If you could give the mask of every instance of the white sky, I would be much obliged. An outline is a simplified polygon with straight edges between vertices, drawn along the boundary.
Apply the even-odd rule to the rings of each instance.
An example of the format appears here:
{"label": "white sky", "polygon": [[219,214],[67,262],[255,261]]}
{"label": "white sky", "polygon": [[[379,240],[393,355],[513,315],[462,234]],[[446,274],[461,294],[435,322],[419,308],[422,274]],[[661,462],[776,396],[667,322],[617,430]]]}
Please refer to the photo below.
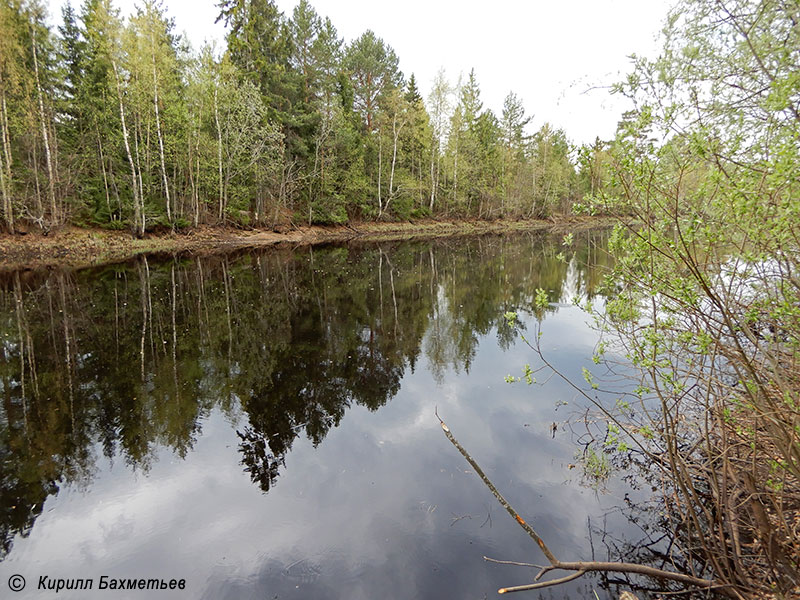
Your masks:
{"label": "white sky", "polygon": [[[621,114],[627,107],[621,98],[611,97],[604,88],[587,91],[590,87],[617,82],[628,70],[630,53],[653,55],[657,50],[656,37],[672,0],[459,0],[409,0],[399,3],[371,0],[310,0],[321,17],[329,16],[347,43],[369,28],[395,49],[406,78],[413,72],[425,97],[438,68],[444,68],[453,83],[474,66],[485,106],[500,114],[504,97],[512,90],[523,100],[528,115],[533,115],[532,128],[538,128],[546,121],[565,129],[569,138],[579,143],[612,137]],[[213,23],[218,13],[215,0],[163,0],[169,14],[175,18],[178,31],[183,31],[197,48],[206,39],[224,40],[224,28]],[[298,0],[276,0],[280,9],[289,16]],[[115,0],[124,15],[131,13],[136,0]],[[49,0],[53,19],[60,20],[60,7],[65,0]],[[73,6],[78,7],[81,0],[73,0]]]}

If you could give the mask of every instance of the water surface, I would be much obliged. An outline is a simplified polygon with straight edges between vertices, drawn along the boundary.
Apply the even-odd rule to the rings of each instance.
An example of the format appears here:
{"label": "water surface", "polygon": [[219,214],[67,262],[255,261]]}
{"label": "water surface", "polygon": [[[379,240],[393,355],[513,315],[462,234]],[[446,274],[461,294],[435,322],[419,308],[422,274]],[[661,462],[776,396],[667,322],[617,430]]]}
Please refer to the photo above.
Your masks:
{"label": "water surface", "polygon": [[[609,509],[620,503],[625,487],[613,484],[601,495],[582,482],[574,434],[559,424],[582,409],[572,390],[554,378],[544,386],[510,385],[503,380],[536,358],[505,323],[504,312],[515,311],[528,331],[541,319],[548,357],[576,381],[590,360],[597,337],[572,299],[593,299],[608,263],[602,232],[579,233],[571,250],[558,238],[540,234],[255,251],[205,257],[142,257],[129,263],[79,271],[16,272],[0,275],[0,584],[4,598],[10,574],[24,574],[29,586],[14,598],[53,597],[53,592],[35,590],[38,577],[142,577],[185,578],[186,591],[125,592],[115,597],[372,599],[376,598],[494,598],[498,587],[528,582],[535,570],[483,562],[483,557],[543,563],[537,547],[508,516],[444,436],[434,415],[435,408],[506,496],[564,560],[605,558],[602,540],[590,538],[590,529],[609,524]],[[567,586],[544,591],[540,597],[607,597],[600,580],[587,578]],[[546,289],[552,304],[544,311],[533,308],[536,288]],[[58,598],[107,597],[96,591],[60,592]]]}

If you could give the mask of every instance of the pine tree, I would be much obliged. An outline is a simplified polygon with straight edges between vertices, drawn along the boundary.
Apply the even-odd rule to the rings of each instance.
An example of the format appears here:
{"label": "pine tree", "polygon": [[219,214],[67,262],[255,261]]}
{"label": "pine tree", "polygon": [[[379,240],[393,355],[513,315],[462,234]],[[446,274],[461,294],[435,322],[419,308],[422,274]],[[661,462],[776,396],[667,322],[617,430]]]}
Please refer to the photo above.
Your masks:
{"label": "pine tree", "polygon": [[354,104],[356,109],[362,116],[366,130],[370,134],[373,130],[380,100],[386,93],[402,84],[402,74],[397,66],[399,62],[394,50],[372,32],[368,30],[357,39],[348,47],[345,55],[344,64],[350,75],[354,93]]}
{"label": "pine tree", "polygon": [[228,51],[232,62],[239,70],[240,75],[250,80],[258,87],[265,99],[270,119],[276,121],[286,128],[291,120],[291,85],[290,60],[292,52],[289,27],[283,14],[272,0],[222,0],[219,5],[220,13],[217,21],[222,20],[229,29],[227,37]]}

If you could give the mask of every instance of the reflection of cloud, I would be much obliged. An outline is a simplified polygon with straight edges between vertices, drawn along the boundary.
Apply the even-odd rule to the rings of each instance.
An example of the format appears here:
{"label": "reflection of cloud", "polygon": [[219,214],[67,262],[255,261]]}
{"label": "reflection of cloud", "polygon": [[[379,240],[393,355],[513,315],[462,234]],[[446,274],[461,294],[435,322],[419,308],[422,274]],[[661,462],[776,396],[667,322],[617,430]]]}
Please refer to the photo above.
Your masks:
{"label": "reflection of cloud", "polygon": [[[205,425],[206,434],[185,461],[160,460],[146,480],[127,472],[102,472],[89,496],[55,500],[59,519],[42,519],[33,538],[19,544],[14,561],[23,565],[29,555],[52,572],[79,572],[88,576],[112,572],[120,575],[157,574],[186,576],[191,588],[184,597],[229,598],[283,597],[308,598],[382,598],[381,590],[393,589],[392,598],[472,597],[476,592],[492,594],[497,587],[524,579],[528,574],[484,563],[482,555],[530,561],[539,552],[502,510],[442,434],[432,414],[431,379],[423,369],[392,403],[376,413],[356,407],[317,451],[305,440],[299,440],[289,457],[282,484],[263,496],[238,468],[234,438],[216,411]],[[597,507],[591,493],[564,482],[566,472],[559,458],[571,448],[521,424],[548,410],[523,387],[501,387],[503,397],[484,395],[483,384],[494,376],[480,368],[478,380],[457,380],[435,399],[457,433],[509,499],[565,557],[574,558],[585,545],[585,516]],[[452,524],[453,514],[472,516]],[[493,526],[480,526],[490,513]]]}
{"label": "reflection of cloud", "polygon": [[[465,272],[463,256],[438,249],[436,285],[397,278],[401,328],[406,334],[396,339],[370,320],[381,308],[364,306],[360,318],[336,320],[339,307],[352,308],[360,294],[330,295],[328,313],[307,309],[318,304],[299,295],[297,315],[288,308],[268,323],[292,323],[294,338],[273,355],[265,350],[262,334],[273,330],[251,326],[262,312],[241,309],[253,291],[253,307],[262,296],[240,282],[235,355],[252,359],[229,367],[227,326],[218,341],[221,355],[198,354],[197,370],[205,406],[212,406],[221,389],[229,400],[186,428],[183,417],[195,407],[193,396],[183,405],[155,395],[140,419],[131,419],[131,427],[150,415],[173,418],[174,431],[198,433],[183,461],[161,447],[160,437],[141,447],[156,450],[146,475],[125,469],[125,454],[117,454],[115,469],[99,462],[94,484],[82,493],[69,485],[49,500],[29,539],[16,539],[14,551],[0,567],[2,573],[19,571],[21,565],[34,564],[58,574],[185,577],[190,585],[183,598],[269,598],[480,597],[529,577],[528,572],[483,563],[483,554],[522,561],[541,559],[535,546],[500,507],[442,433],[434,415],[434,406],[503,492],[566,560],[586,557],[586,517],[601,510],[596,497],[576,484],[567,466],[576,451],[567,435],[549,436],[551,422],[564,419],[555,402],[573,400],[575,393],[556,378],[545,386],[507,385],[502,377],[536,361],[532,350],[498,328],[503,310],[530,306],[539,279],[549,289],[580,290],[579,273],[537,251],[548,246],[536,236],[524,247],[489,240],[473,246],[485,264],[478,274]],[[550,360],[570,374],[589,362],[595,334],[586,327],[586,314],[566,305],[544,314],[542,342]],[[244,471],[237,433],[246,423],[267,438],[283,432],[288,442],[279,485],[264,495]],[[433,303],[440,316],[442,353],[420,353],[434,335],[430,317]],[[342,345],[340,353],[315,351],[320,321],[329,327],[327,341]],[[534,334],[534,316],[519,308],[519,317]],[[371,273],[368,252],[352,263]],[[307,423],[326,423],[334,414],[336,426],[312,428]],[[137,442],[144,434],[134,427],[128,441]],[[411,355],[417,363],[413,371],[403,366]],[[242,380],[237,388],[227,387],[228,378]],[[168,368],[162,375],[171,387],[173,374]],[[353,348],[364,350],[356,361]],[[531,257],[529,266],[518,257]]]}

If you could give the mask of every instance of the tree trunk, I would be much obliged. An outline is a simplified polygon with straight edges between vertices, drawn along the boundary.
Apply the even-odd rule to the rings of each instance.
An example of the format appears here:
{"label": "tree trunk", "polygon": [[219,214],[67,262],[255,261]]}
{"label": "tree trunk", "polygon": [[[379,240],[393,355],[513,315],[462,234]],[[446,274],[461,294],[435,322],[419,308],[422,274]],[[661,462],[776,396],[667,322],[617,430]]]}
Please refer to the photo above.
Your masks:
{"label": "tree trunk", "polygon": [[0,191],[3,195],[3,210],[5,222],[9,232],[13,234],[15,231],[15,225],[12,200],[11,198],[12,188],[12,173],[11,168],[12,158],[10,150],[10,144],[8,128],[7,107],[5,97],[5,91],[3,85],[2,77],[0,75],[0,172],[0,183],[3,187]]}
{"label": "tree trunk", "polygon": [[119,107],[124,144],[131,170],[132,184],[132,188],[134,199],[134,232],[137,237],[142,237],[145,229],[145,218],[139,186],[137,179],[136,165],[130,148],[128,131],[126,123],[122,95],[121,85],[116,62],[112,60],[112,67],[114,74],[118,95]]}
{"label": "tree trunk", "polygon": [[39,113],[43,141],[48,172],[48,191],[51,212],[50,219],[51,225],[57,225],[59,221],[55,195],[55,184],[48,129],[46,123],[42,91],[39,75],[38,62],[38,56],[35,33],[35,27],[31,27],[32,41],[32,48],[34,63],[34,71],[38,97]]}
{"label": "tree trunk", "polygon": [[151,49],[153,72],[154,98],[154,104],[157,134],[159,145],[160,163],[165,193],[167,218],[171,226],[173,224],[169,186],[165,164],[165,157],[163,139],[161,128],[158,95],[158,82],[155,57],[155,42],[151,34]]}
{"label": "tree trunk", "polygon": [[37,215],[36,217],[41,225],[43,224],[44,216],[44,209],[42,203],[41,192],[41,188],[39,180],[39,164],[37,150],[38,145],[35,139],[31,147],[30,159],[33,166],[33,171],[35,191],[35,196]]}
{"label": "tree trunk", "polygon": [[14,233],[14,206],[11,201],[12,186],[11,171],[11,146],[10,135],[8,131],[8,108],[6,105],[6,93],[3,87],[3,80],[0,76],[0,155],[5,155],[5,160],[0,162],[0,168],[3,172],[3,213],[9,233]]}
{"label": "tree trunk", "polygon": [[[201,100],[197,116],[196,129],[193,133],[195,137],[194,144],[194,161],[189,160],[189,173],[191,178],[194,210],[194,226],[198,228],[199,224],[200,203],[199,199],[200,189],[200,140],[203,112],[203,104]],[[191,148],[191,136],[189,142]]]}
{"label": "tree trunk", "polygon": [[222,135],[219,117],[218,92],[218,81],[215,85],[214,94],[214,102],[215,120],[218,142],[218,160],[219,182],[219,208],[218,217],[220,221],[224,222],[224,198],[222,148]]}
{"label": "tree trunk", "polygon": [[0,194],[2,194],[3,206],[3,219],[9,233],[14,233],[14,221],[13,208],[11,202],[11,158],[6,136],[7,124],[6,113],[5,92],[3,85],[2,77],[0,74]]}
{"label": "tree trunk", "polygon": [[453,199],[454,205],[457,201],[458,165],[458,151],[459,147],[458,140],[458,132],[456,132],[455,148],[454,169],[454,182]]}
{"label": "tree trunk", "polygon": [[[133,124],[133,155],[137,169],[138,186],[142,209],[144,215],[144,189],[142,172],[152,173],[152,169],[150,164],[149,143],[149,122],[147,129],[147,138],[143,138],[141,115],[136,113]],[[145,169],[142,168],[142,152],[140,152],[140,140],[144,149],[144,153]],[[149,185],[149,192],[151,192],[151,186]]]}
{"label": "tree trunk", "polygon": [[438,161],[436,160],[439,153],[439,144],[435,134],[431,138],[431,201],[427,208],[433,213],[433,204],[436,199],[436,172],[434,167]]}
{"label": "tree trunk", "polygon": [[384,210],[388,209],[389,203],[390,203],[394,193],[393,186],[393,182],[396,162],[398,141],[400,133],[405,124],[406,123],[401,124],[399,128],[397,128],[397,116],[395,113],[392,124],[393,132],[393,152],[390,176],[389,188],[387,200]]}
{"label": "tree trunk", "polygon": [[378,177],[378,217],[380,218],[383,209],[381,191],[382,160],[382,128],[378,128],[379,144],[379,154]]}
{"label": "tree trunk", "polygon": [[10,233],[13,233],[13,212],[11,209],[10,196],[7,188],[3,155],[5,153],[0,150],[0,195],[2,195],[3,219]]}

